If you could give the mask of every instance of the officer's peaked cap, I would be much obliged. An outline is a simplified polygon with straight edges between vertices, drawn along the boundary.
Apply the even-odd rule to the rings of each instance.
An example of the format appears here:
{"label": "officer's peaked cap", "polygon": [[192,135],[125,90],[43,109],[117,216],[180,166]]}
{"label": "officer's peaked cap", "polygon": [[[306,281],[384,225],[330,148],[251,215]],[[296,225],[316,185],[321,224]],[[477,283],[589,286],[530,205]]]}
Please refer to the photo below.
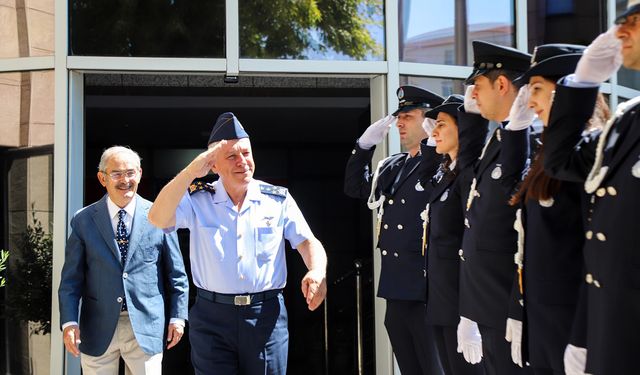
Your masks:
{"label": "officer's peaked cap", "polygon": [[397,110],[391,114],[396,117],[401,112],[406,112],[416,108],[431,109],[441,104],[445,100],[441,96],[430,91],[416,86],[407,85],[399,87],[396,93],[399,101],[399,106]]}
{"label": "officer's peaked cap", "polygon": [[517,72],[523,73],[529,68],[531,55],[513,48],[499,45],[483,41],[476,40],[472,42],[474,55],[474,61],[473,70],[470,76],[466,80],[465,84],[473,84],[475,78],[485,74],[492,70],[504,69]]}
{"label": "officer's peaked cap", "polygon": [[432,110],[425,113],[425,117],[430,118],[435,120],[440,112],[446,113],[457,119],[458,108],[463,104],[465,98],[461,95],[457,94],[453,94],[448,96],[444,102],[440,105],[436,107]]}
{"label": "officer's peaked cap", "polygon": [[629,0],[628,3],[627,9],[619,16],[614,20],[615,24],[623,24],[626,22],[626,18],[631,15],[636,13],[640,13],[640,0]]}
{"label": "officer's peaked cap", "polygon": [[535,76],[551,77],[552,78],[564,76],[573,73],[582,54],[586,48],[585,46],[568,44],[548,44],[535,47],[531,62],[530,68],[521,76],[516,79],[525,84],[529,81],[530,77]]}

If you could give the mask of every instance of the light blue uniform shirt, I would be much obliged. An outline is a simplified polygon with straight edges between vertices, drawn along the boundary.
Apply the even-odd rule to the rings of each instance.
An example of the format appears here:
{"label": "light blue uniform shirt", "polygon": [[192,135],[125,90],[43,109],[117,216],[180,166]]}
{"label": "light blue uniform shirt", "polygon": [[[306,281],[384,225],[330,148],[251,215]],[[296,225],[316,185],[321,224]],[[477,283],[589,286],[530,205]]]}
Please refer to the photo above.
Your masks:
{"label": "light blue uniform shirt", "polygon": [[220,180],[214,183],[215,193],[204,190],[184,195],[176,210],[176,228],[190,228],[190,250],[191,268],[194,284],[199,288],[220,293],[237,294],[252,293],[285,287],[287,275],[285,253],[285,238],[295,249],[302,242],[314,236],[292,196],[287,194],[285,190],[258,180],[252,180],[249,185],[247,194],[239,213],[232,203]]}

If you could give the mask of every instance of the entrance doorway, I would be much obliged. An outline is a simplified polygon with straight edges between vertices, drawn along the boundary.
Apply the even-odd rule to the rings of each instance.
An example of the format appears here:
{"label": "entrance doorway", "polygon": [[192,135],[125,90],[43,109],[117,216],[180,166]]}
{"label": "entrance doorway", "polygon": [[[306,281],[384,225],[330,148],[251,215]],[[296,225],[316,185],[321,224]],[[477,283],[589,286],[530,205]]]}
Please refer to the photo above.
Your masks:
{"label": "entrance doorway", "polygon": [[[86,74],[85,79],[85,205],[97,200],[105,193],[95,177],[99,157],[104,148],[117,144],[130,146],[142,156],[143,177],[138,190],[140,195],[152,201],[161,188],[196,155],[205,149],[211,127],[221,112],[233,111],[250,135],[256,163],[256,178],[287,188],[295,198],[316,236],[325,246],[329,258],[327,304],[314,312],[308,312],[298,285],[306,270],[299,254],[287,248],[288,283],[284,293],[289,316],[290,343],[288,373],[293,374],[357,373],[358,358],[355,260],[363,264],[361,280],[362,300],[360,314],[363,324],[362,346],[364,373],[374,373],[374,305],[371,216],[364,203],[347,197],[343,193],[344,168],[355,140],[370,123],[370,101],[369,78],[282,77],[241,77],[239,84],[224,84],[222,76]],[[164,368],[167,373],[184,372],[190,365],[188,340],[183,340],[177,347],[165,353]],[[180,232],[179,236],[185,263],[189,269],[188,232]],[[195,290],[192,284],[190,303],[194,302]]]}

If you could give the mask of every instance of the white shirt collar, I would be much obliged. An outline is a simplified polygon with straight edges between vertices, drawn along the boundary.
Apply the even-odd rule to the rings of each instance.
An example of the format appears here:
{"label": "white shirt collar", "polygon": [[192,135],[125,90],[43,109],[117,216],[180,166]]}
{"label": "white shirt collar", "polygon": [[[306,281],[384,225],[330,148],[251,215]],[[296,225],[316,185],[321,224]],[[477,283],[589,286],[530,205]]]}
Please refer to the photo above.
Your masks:
{"label": "white shirt collar", "polygon": [[[111,199],[108,195],[107,198],[107,204],[110,217],[112,219],[117,216],[121,208],[116,205]],[[135,212],[136,202],[136,196],[134,195],[133,199],[123,208],[127,213],[129,215],[133,218]]]}

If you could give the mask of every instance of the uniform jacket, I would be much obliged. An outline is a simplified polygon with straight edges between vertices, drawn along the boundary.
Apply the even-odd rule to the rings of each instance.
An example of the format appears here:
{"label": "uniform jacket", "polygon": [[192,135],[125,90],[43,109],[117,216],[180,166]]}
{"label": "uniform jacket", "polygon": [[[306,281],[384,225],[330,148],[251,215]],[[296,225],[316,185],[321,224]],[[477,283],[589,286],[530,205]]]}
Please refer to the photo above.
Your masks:
{"label": "uniform jacket", "polygon": [[[516,131],[504,131],[500,126],[492,135],[482,155],[478,155],[477,148],[465,146],[484,140],[488,122],[479,115],[471,114],[461,111],[458,117],[460,148],[459,158],[463,186],[468,188],[463,194],[465,207],[465,231],[463,236],[460,287],[460,314],[478,323],[495,329],[504,330],[507,317],[511,293],[515,279],[514,253],[517,249],[517,234],[513,227],[516,208],[511,206],[508,202],[515,187],[520,180],[529,154],[528,147],[529,143],[528,130]],[[507,137],[512,137],[511,141],[518,146],[510,150],[502,150],[502,140]],[[473,199],[466,199],[473,193]],[[475,195],[472,188],[475,184]],[[505,163],[508,158],[511,162]]]}
{"label": "uniform jacket", "polygon": [[[523,347],[528,349],[525,356],[534,368],[552,369],[559,372],[564,371],[563,360],[564,351],[569,341],[575,314],[583,265],[582,249],[584,237],[583,225],[586,201],[586,195],[581,184],[565,181],[557,192],[548,200],[528,200],[520,204],[521,214],[521,226],[524,233],[523,254],[523,283],[524,295],[520,294],[519,286],[513,289],[512,296],[517,306],[522,299],[524,307],[524,335],[527,339]],[[510,142],[512,138],[508,137],[503,141],[504,150],[510,153],[516,153],[510,148],[519,146]]]}
{"label": "uniform jacket", "polygon": [[[427,292],[426,283],[426,260],[422,253],[423,220],[421,215],[424,211],[429,195],[429,186],[424,184],[435,172],[441,159],[435,152],[435,147],[428,147],[419,162],[402,178],[395,184],[395,189],[392,193],[394,184],[407,158],[407,153],[396,154],[386,159],[380,170],[375,193],[377,199],[382,193],[386,198],[383,204],[384,214],[380,223],[380,234],[377,241],[376,250],[381,252],[382,261],[378,296],[387,299],[418,301],[426,301]],[[347,195],[356,198],[368,199],[371,190],[373,172],[370,164],[375,149],[365,150],[356,145],[346,166],[344,190]]]}
{"label": "uniform jacket", "polygon": [[[148,222],[147,216],[151,203],[140,196],[136,196],[136,206],[129,241],[128,259],[123,267],[107,207],[107,194],[101,200],[77,212],[71,221],[71,231],[65,250],[65,258],[59,290],[60,324],[78,320],[81,334],[80,352],[93,356],[103,355],[112,339],[120,313],[122,298],[126,298],[130,321],[138,344],[146,354],[162,353],[164,346],[164,333],[168,320],[165,316],[165,305],[170,318],[187,319],[188,297],[188,281],[176,234],[166,234]],[[81,300],[82,308],[78,308]]]}
{"label": "uniform jacket", "polygon": [[597,375],[636,373],[638,368],[637,359],[640,348],[638,337],[640,326],[640,254],[638,247],[638,217],[640,210],[640,108],[637,104],[617,113],[612,127],[605,126],[597,147],[592,143],[582,145],[580,136],[595,104],[598,88],[571,88],[558,84],[552,111],[550,115],[549,140],[545,146],[548,157],[544,166],[548,172],[561,179],[584,180],[594,163],[594,151],[602,156],[600,168],[595,179],[587,179],[584,186],[593,192],[589,200],[584,248],[585,272],[582,287],[586,289],[578,303],[586,307],[579,310],[586,315],[587,347],[587,372]]}

